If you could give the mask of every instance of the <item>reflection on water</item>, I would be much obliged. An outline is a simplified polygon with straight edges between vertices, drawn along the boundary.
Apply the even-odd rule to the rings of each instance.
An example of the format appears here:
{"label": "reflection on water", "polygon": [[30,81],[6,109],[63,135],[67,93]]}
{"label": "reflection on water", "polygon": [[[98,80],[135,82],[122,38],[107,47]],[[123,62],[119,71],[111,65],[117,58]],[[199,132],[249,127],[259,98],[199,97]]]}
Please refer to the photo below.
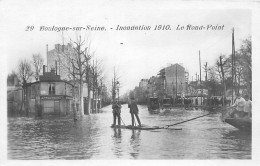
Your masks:
{"label": "reflection on water", "polygon": [[[71,119],[66,118],[56,119],[58,118],[39,119],[23,117],[18,117],[8,118],[8,155],[9,159],[226,159],[251,159],[251,133],[242,132],[227,124],[221,122],[218,114],[214,114],[172,127],[171,130],[158,130],[152,131],[121,129],[116,129],[110,128],[113,118],[110,106],[103,109],[101,114],[97,114],[86,116],[75,122]],[[143,124],[154,126],[163,126],[183,121],[198,116],[208,113],[200,110],[186,110],[182,109],[166,110],[155,113],[149,113],[146,106],[139,106],[140,110],[140,117]],[[121,116],[125,124],[131,124],[131,118],[127,106],[123,104]]]}
{"label": "reflection on water", "polygon": [[121,130],[120,128],[116,128],[112,130],[114,130],[114,136],[112,137],[113,141],[114,148],[112,150],[115,152],[113,153],[117,158],[121,158],[123,156],[122,143]]}
{"label": "reflection on water", "polygon": [[132,130],[132,134],[130,140],[130,142],[131,148],[130,148],[132,152],[130,152],[130,154],[134,159],[138,158],[140,149],[140,132],[142,131],[138,130]]}

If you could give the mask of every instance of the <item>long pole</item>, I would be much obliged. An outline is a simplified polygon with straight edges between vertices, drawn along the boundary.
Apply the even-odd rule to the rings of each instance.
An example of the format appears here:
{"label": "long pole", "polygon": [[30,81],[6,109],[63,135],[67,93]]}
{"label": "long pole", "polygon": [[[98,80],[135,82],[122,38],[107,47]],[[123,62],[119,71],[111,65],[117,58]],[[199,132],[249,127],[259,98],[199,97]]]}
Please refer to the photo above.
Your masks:
{"label": "long pole", "polygon": [[184,123],[190,121],[203,117],[211,114],[214,114],[216,112],[213,112],[200,116],[190,119],[180,122],[174,124],[168,125],[166,125],[168,129],[171,125],[172,126]]}

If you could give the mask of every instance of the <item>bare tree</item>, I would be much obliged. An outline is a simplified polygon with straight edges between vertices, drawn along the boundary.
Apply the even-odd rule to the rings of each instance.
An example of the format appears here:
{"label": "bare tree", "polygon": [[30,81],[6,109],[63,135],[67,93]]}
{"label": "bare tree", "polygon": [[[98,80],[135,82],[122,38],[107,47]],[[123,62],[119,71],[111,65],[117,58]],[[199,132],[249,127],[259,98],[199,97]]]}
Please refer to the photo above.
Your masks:
{"label": "bare tree", "polygon": [[[77,85],[78,86],[79,96],[79,107],[80,115],[82,116],[84,113],[83,91],[83,85],[84,77],[88,70],[88,67],[89,61],[91,57],[89,53],[89,48],[85,46],[87,41],[86,42],[84,38],[83,41],[80,35],[79,37],[76,38],[76,42],[71,40],[70,46],[71,45],[73,49],[71,52],[63,52],[64,60],[64,62],[62,62],[63,67],[66,68],[67,72],[68,72],[69,78],[72,78],[75,86]],[[75,92],[75,87],[74,90]]]}
{"label": "bare tree", "polygon": [[93,75],[92,80],[93,99],[93,112],[96,113],[97,113],[97,100],[100,96],[100,87],[102,86],[101,83],[103,79],[102,75],[103,73],[103,71],[102,60],[100,60],[96,59],[96,60],[97,61],[93,60],[92,71]]}
{"label": "bare tree", "polygon": [[[99,90],[101,85],[100,79],[102,76],[102,69],[103,69],[102,65],[102,61],[98,60],[94,61],[92,65],[90,61],[94,56],[95,54],[95,50],[94,52],[90,49],[91,47],[91,42],[87,37],[87,39],[84,37],[83,41],[80,35],[79,37],[76,38],[76,42],[70,39],[70,45],[73,49],[70,51],[63,51],[62,56],[64,60],[62,61],[61,62],[62,67],[65,68],[67,74],[68,72],[68,79],[73,80],[74,84],[78,86],[79,94],[79,98],[80,112],[82,116],[84,113],[83,90],[84,83],[88,84],[87,85],[88,107],[86,114],[89,114],[91,110],[91,90],[93,93],[93,99],[96,99],[99,94]],[[95,107],[96,109],[96,103],[95,105],[94,109]],[[92,112],[94,112],[93,109]]]}
{"label": "bare tree", "polygon": [[118,72],[115,68],[114,66],[114,74],[113,72],[114,76],[112,79],[112,90],[111,88],[112,94],[112,101],[114,102],[117,96],[115,95],[117,94],[116,91],[118,90],[119,93],[120,83],[119,81],[121,77],[119,76]]}
{"label": "bare tree", "polygon": [[42,68],[43,66],[44,59],[42,58],[41,54],[33,54],[32,57],[32,61],[34,69],[34,76],[36,81],[40,80],[39,79],[39,76]]}
{"label": "bare tree", "polygon": [[[84,55],[86,62],[84,65],[85,65],[85,80],[87,84],[87,88],[88,102],[87,114],[89,114],[91,110],[91,96],[90,96],[92,85],[91,79],[93,76],[92,68],[91,67],[90,62],[91,58],[95,55],[94,54],[93,52],[91,55],[90,50],[91,49],[87,49],[87,51],[85,55]],[[90,48],[90,44],[89,47],[87,48]]]}
{"label": "bare tree", "polygon": [[18,74],[22,82],[23,87],[29,80],[33,74],[33,72],[31,68],[31,66],[28,60],[26,59],[24,59],[20,61],[18,67]]}
{"label": "bare tree", "polygon": [[28,60],[24,59],[20,61],[18,67],[18,75],[22,83],[23,92],[22,97],[22,102],[19,112],[23,111],[22,110],[23,105],[25,106],[25,110],[28,115],[27,101],[29,100],[26,99],[27,89],[26,83],[27,83],[33,74],[31,67],[31,66]]}

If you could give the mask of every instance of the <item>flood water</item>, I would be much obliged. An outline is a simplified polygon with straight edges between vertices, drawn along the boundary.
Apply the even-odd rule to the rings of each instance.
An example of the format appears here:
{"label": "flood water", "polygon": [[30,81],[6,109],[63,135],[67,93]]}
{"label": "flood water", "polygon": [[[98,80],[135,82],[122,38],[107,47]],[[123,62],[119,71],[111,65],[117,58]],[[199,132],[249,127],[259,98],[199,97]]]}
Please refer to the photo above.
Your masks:
{"label": "flood water", "polygon": [[[8,158],[11,159],[251,159],[251,134],[240,131],[233,127],[223,122],[219,119],[220,114],[214,114],[174,126],[169,130],[164,129],[150,131],[142,130],[114,129],[110,128],[113,120],[111,105],[102,109],[102,113],[85,116],[80,120],[74,122],[73,119],[63,118],[60,119],[56,118],[40,119],[25,117],[8,117]],[[207,111],[199,110],[191,110],[177,109],[162,111],[159,113],[149,113],[146,106],[139,106],[140,113],[139,114],[142,124],[153,126],[163,126],[175,123],[209,113]],[[132,122],[127,105],[123,105],[121,116],[124,123],[128,125]]]}

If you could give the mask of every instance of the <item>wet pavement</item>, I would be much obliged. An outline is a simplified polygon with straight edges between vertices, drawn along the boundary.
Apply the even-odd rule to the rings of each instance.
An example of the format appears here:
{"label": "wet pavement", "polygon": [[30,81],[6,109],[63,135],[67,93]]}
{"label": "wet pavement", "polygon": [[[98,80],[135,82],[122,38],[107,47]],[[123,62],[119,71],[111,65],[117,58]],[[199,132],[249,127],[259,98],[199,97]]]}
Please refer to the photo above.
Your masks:
{"label": "wet pavement", "polygon": [[[8,117],[8,158],[11,159],[251,159],[251,134],[237,130],[237,129],[223,122],[219,118],[220,114],[213,114],[195,120],[170,127],[170,131],[165,129],[148,131],[142,130],[116,129],[110,128],[113,120],[111,105],[102,109],[101,113],[85,116],[81,119],[75,122],[71,119],[65,118],[50,118],[38,119],[31,117]],[[179,122],[199,116],[209,113],[207,111],[199,110],[190,110],[180,109],[164,110],[157,113],[150,113],[145,106],[139,106],[140,113],[139,114],[142,124],[153,126],[163,126]],[[131,117],[127,105],[122,105],[122,121],[128,126],[131,122]]]}

